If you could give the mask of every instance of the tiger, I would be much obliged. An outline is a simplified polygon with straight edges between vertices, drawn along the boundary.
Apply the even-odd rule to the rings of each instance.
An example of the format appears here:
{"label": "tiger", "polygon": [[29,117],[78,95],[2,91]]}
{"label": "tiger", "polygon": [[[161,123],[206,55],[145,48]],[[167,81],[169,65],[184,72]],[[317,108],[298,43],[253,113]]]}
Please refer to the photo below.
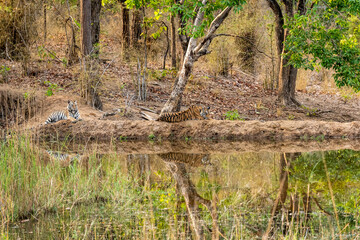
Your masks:
{"label": "tiger", "polygon": [[190,106],[187,110],[173,113],[165,113],[160,115],[156,121],[175,122],[180,122],[190,120],[197,120],[210,119],[206,116],[208,115],[208,110],[211,108],[209,107],[196,106],[192,105],[194,106]]}
{"label": "tiger", "polygon": [[45,124],[48,124],[57,122],[62,120],[66,120],[70,117],[74,118],[75,120],[74,122],[82,120],[77,106],[77,101],[74,101],[68,100],[67,111],[68,109],[69,116],[67,116],[63,111],[57,111],[52,113],[45,122]]}
{"label": "tiger", "polygon": [[191,166],[211,165],[212,165],[210,161],[210,155],[208,154],[204,154],[184,153],[174,152],[171,152],[167,153],[163,153],[157,154],[160,158],[167,162],[178,162],[188,164]]}
{"label": "tiger", "polygon": [[72,156],[66,153],[51,151],[53,150],[46,150],[46,151],[52,159],[53,159],[57,161],[63,162],[70,161],[68,162],[72,163],[77,160],[80,160],[80,155],[78,154]]}

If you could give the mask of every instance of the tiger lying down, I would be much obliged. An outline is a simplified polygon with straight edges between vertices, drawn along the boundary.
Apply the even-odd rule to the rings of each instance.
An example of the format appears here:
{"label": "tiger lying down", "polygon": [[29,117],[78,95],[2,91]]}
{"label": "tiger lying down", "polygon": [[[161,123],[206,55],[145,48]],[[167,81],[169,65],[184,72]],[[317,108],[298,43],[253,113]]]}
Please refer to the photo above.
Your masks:
{"label": "tiger lying down", "polygon": [[68,109],[68,116],[62,111],[57,111],[52,113],[45,122],[45,124],[49,124],[57,122],[62,120],[66,120],[72,118],[76,120],[72,122],[82,121],[81,120],[80,113],[79,113],[77,105],[77,101],[72,101],[68,100],[67,111]]}
{"label": "tiger lying down", "polygon": [[194,106],[190,106],[187,110],[178,112],[161,114],[161,115],[156,117],[152,116],[147,113],[143,112],[141,112],[141,116],[143,119],[150,120],[158,121],[173,122],[180,122],[190,120],[197,120],[210,119],[206,116],[210,113],[209,112],[210,107]]}

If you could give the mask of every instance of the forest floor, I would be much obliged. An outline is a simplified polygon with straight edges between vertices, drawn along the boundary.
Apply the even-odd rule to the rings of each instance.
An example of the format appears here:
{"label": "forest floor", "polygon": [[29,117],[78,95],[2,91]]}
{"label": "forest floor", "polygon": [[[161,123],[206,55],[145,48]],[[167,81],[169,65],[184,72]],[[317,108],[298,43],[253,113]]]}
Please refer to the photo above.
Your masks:
{"label": "forest floor", "polygon": [[[130,64],[111,54],[112,48],[108,46],[106,58],[100,63],[99,73],[101,77],[100,96],[104,106],[103,111],[96,110],[87,105],[80,96],[81,76],[79,65],[65,67],[58,57],[53,59],[38,59],[27,62],[27,74],[23,74],[24,71],[20,62],[0,60],[0,64],[9,67],[9,71],[2,75],[2,88],[29,96],[36,96],[39,102],[37,114],[28,122],[27,127],[36,126],[45,121],[51,112],[58,110],[66,110],[67,99],[73,99],[78,101],[80,112],[84,120],[106,120],[110,121],[129,120],[141,120],[139,111],[139,107],[145,107],[159,112],[171,93],[172,87],[176,77],[176,70],[161,70],[160,67],[150,61],[149,65],[147,85],[147,102],[137,100],[137,88],[135,83],[136,75],[136,62]],[[238,69],[232,69],[228,77],[211,75],[203,63],[197,63],[184,92],[182,105],[184,110],[187,106],[199,104],[210,107],[210,118],[216,120],[225,120],[227,112],[237,110],[239,119],[244,121],[257,120],[261,122],[283,120],[289,121],[324,122],[351,122],[360,120],[360,100],[357,94],[345,94],[336,89],[324,91],[321,83],[313,80],[308,82],[308,86],[301,91],[297,91],[296,96],[297,100],[302,103],[304,107],[284,107],[277,100],[276,92],[272,90],[265,90],[262,83],[253,75],[244,72]],[[46,92],[51,88],[53,96],[46,96]],[[104,113],[115,113],[114,115],[105,117]],[[51,49],[62,48],[57,45]]]}
{"label": "forest floor", "polygon": [[[236,70],[228,77],[208,75],[205,71],[199,71],[195,68],[184,93],[182,106],[184,110],[191,105],[201,104],[210,107],[210,119],[225,120],[225,114],[229,111],[237,110],[240,118],[244,120],[258,120],[262,121],[279,120],[303,120],[349,122],[360,120],[360,99],[355,95],[341,96],[340,92],[323,92],[320,87],[321,83],[314,82],[311,86],[311,91],[303,90],[296,93],[297,100],[303,104],[303,108],[295,107],[284,107],[277,100],[276,92],[271,90],[264,90],[263,85],[250,75]],[[170,95],[175,78],[169,69],[164,71],[164,78],[160,76],[164,70],[159,70],[154,67],[149,69],[149,80],[147,84],[147,90],[148,98],[146,102],[137,100],[137,94],[134,82],[136,75],[136,68],[129,65],[122,65],[114,63],[102,63],[102,68],[100,72],[105,71],[100,91],[100,96],[104,106],[103,112],[93,112],[100,116],[105,112],[117,112],[116,116],[108,117],[113,120],[140,120],[140,115],[136,109],[141,106],[149,108],[159,112]],[[41,96],[46,98],[47,107],[55,107],[50,112],[61,108],[66,109],[67,99],[75,99],[81,104],[80,113],[86,102],[80,98],[80,75],[77,67],[70,67],[66,68],[60,63],[52,62],[48,63],[36,61],[29,64],[29,76],[22,75],[21,63],[0,60],[0,65],[5,65],[10,67],[7,77],[7,84],[2,84],[9,88],[25,94]],[[50,83],[56,84],[53,90],[54,96],[45,97]]]}

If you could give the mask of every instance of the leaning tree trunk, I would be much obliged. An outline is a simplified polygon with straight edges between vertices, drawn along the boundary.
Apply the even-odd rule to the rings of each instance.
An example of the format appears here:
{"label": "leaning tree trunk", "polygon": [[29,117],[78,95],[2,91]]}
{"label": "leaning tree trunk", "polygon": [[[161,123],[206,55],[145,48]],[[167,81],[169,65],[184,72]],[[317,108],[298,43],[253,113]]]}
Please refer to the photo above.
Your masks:
{"label": "leaning tree trunk", "polygon": [[[215,32],[223,22],[231,11],[232,7],[227,7],[217,15],[210,25],[206,35],[198,45],[197,42],[197,38],[191,37],[188,45],[179,76],[175,83],[174,88],[168,100],[165,104],[161,112],[161,114],[174,111],[179,111],[181,104],[183,92],[187,83],[188,78],[192,71],[194,62],[198,60],[200,57],[210,53],[208,49],[213,39],[216,37]],[[193,34],[196,30],[203,22],[204,13],[203,8],[200,8],[194,21]],[[202,3],[204,6],[208,1],[203,0]]]}
{"label": "leaning tree trunk", "polygon": [[192,71],[195,60],[192,53],[196,45],[197,40],[193,37],[191,37],[184,59],[182,68],[179,75],[173,90],[168,100],[163,108],[161,113],[169,112],[178,111],[180,110],[183,92],[184,90],[189,77]]}

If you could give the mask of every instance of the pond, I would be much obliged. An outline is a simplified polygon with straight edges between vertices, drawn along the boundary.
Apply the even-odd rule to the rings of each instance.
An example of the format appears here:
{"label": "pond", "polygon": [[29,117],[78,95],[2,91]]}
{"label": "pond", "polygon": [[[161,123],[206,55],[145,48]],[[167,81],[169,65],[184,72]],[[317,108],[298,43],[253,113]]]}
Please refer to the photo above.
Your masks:
{"label": "pond", "polygon": [[[2,222],[1,235],[10,239],[280,239],[360,239],[360,152],[346,149],[327,151],[299,152],[294,151],[286,153],[275,151],[230,152],[224,151],[201,152],[186,148],[186,144],[172,152],[162,152],[159,144],[157,153],[146,153],[146,147],[142,146],[143,153],[136,152],[126,153],[119,146],[105,152],[101,149],[84,150],[86,146],[70,145],[66,143],[58,144],[54,147],[33,145],[27,138],[8,143],[2,143],[1,160],[1,188]],[[154,149],[154,143],[149,142],[149,149]],[[212,145],[210,141],[202,145]]]}

